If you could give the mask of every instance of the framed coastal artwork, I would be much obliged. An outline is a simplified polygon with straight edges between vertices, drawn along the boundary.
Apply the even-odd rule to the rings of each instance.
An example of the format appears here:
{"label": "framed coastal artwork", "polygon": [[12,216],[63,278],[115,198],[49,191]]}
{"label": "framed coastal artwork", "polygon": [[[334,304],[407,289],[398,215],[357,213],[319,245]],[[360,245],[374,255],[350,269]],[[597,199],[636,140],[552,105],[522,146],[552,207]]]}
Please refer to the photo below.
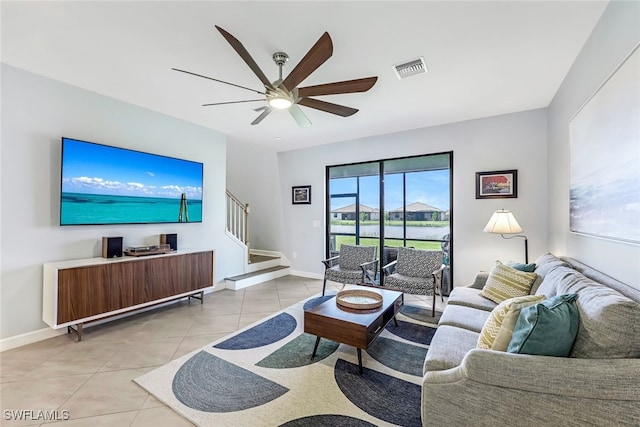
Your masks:
{"label": "framed coastal artwork", "polygon": [[638,75],[640,68],[640,44],[636,46],[569,121],[570,141],[570,230],[576,233],[639,244],[640,238],[640,82]]}
{"label": "framed coastal artwork", "polygon": [[504,171],[476,172],[476,199],[514,198],[517,198],[517,170],[502,170]]}

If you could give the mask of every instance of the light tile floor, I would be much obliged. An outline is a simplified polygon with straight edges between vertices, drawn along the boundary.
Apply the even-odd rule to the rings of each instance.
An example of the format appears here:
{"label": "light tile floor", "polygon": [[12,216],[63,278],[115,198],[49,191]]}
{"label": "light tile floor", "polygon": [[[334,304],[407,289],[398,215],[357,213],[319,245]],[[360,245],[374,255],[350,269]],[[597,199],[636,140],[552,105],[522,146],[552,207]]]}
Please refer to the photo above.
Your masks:
{"label": "light tile floor", "polygon": [[[196,300],[182,301],[117,320],[85,328],[82,342],[76,342],[74,335],[63,335],[19,348],[0,353],[0,393],[2,413],[0,420],[1,426],[43,425],[42,421],[22,421],[8,420],[6,411],[33,410],[33,417],[38,416],[37,411],[56,410],[61,418],[67,410],[70,420],[45,423],[59,426],[130,426],[135,427],[190,426],[191,424],[156,399],[131,380],[137,377],[304,299],[322,291],[322,281],[292,276],[287,276],[237,291],[225,290],[207,294],[203,305]],[[405,304],[430,306],[431,297],[405,295]],[[329,292],[340,290],[343,286],[329,282]],[[446,303],[438,297],[436,307],[441,311]]]}

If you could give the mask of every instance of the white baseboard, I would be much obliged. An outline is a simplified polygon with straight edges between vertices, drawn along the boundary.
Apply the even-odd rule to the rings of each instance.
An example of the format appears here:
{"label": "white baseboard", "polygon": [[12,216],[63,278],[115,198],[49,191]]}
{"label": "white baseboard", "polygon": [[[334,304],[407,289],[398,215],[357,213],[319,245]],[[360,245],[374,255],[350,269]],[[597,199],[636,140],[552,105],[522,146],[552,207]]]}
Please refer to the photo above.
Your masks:
{"label": "white baseboard", "polygon": [[278,270],[258,275],[244,279],[232,281],[233,280],[226,280],[226,288],[233,290],[238,290],[258,284],[284,276],[289,275],[289,268]]}
{"label": "white baseboard", "polygon": [[33,343],[68,333],[67,332],[66,328],[55,330],[47,327],[46,328],[10,337],[0,340],[0,352],[1,352]]}
{"label": "white baseboard", "polygon": [[[12,349],[37,342],[62,335],[67,334],[67,327],[56,329],[46,328],[2,339],[0,339],[0,353]],[[147,307],[97,321],[91,323],[91,327],[97,325],[147,311],[175,303],[182,299],[176,299],[165,303]],[[217,283],[203,292],[206,294],[219,291],[226,288],[224,280]]]}
{"label": "white baseboard", "polygon": [[254,249],[250,249],[250,253],[256,255],[266,256],[281,257],[283,256],[281,252],[275,251],[266,250]]}

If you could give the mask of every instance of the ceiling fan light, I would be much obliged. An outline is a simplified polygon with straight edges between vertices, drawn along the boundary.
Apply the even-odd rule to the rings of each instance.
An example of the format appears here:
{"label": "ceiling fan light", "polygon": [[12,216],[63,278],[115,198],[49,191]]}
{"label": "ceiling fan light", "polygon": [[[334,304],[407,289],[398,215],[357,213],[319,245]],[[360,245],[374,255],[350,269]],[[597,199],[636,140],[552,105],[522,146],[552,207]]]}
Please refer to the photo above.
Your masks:
{"label": "ceiling fan light", "polygon": [[268,102],[270,106],[276,109],[286,109],[292,106],[292,102],[290,99],[283,97],[271,97]]}

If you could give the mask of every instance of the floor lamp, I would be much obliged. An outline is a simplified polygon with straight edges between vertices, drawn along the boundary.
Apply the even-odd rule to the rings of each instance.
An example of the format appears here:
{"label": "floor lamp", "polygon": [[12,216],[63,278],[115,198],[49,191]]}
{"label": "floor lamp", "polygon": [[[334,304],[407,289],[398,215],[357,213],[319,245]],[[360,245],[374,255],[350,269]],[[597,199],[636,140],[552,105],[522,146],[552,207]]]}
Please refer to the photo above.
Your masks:
{"label": "floor lamp", "polygon": [[[505,239],[510,239],[516,237],[520,237],[524,238],[525,250],[525,263],[528,263],[528,241],[526,236],[518,234],[523,231],[521,227],[514,216],[511,211],[502,209],[494,212],[489,221],[483,230],[485,232],[499,234]],[[507,238],[504,234],[515,234]]]}

